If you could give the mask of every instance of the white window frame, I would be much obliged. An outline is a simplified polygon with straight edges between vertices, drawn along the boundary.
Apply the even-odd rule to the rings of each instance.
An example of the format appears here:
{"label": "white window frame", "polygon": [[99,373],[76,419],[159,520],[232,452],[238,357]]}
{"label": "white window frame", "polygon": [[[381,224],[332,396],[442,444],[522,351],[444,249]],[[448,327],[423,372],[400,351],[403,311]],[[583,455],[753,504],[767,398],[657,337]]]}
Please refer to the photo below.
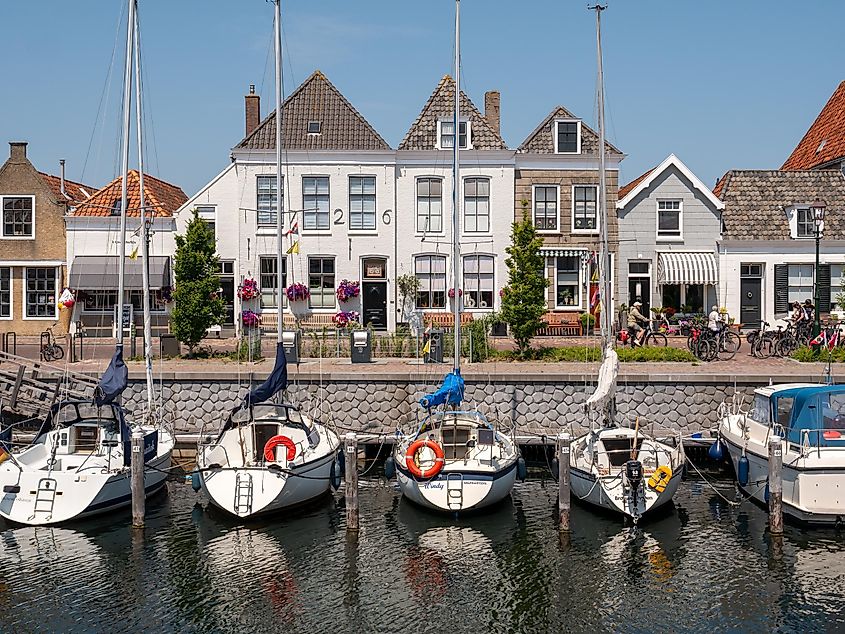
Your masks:
{"label": "white window frame", "polygon": [[[314,306],[312,302],[316,293],[312,290],[308,302],[308,306],[310,310],[320,312],[333,311],[337,310],[336,286],[338,282],[337,256],[333,255],[316,255],[309,255],[307,259],[307,273],[308,279],[306,283],[310,291],[310,278],[312,274],[310,271],[310,264],[312,260],[332,260],[334,272],[330,274],[334,279],[331,292],[332,304],[328,306]],[[321,266],[321,271],[318,275],[322,278],[329,274],[325,273]],[[322,292],[322,286],[320,296],[329,296],[329,292]]]}
{"label": "white window frame", "polygon": [[[282,210],[276,210],[276,214],[280,213],[284,213],[285,203],[284,176],[278,178],[276,174],[257,174],[255,179],[256,191],[255,189],[256,212],[256,226],[260,228],[270,228],[275,229],[277,225],[277,221],[267,222],[261,222],[259,221],[261,211],[272,214],[272,209],[268,210],[259,210],[258,198],[259,194],[259,189],[258,182],[263,178],[272,179],[276,179],[277,189],[280,185],[282,188]],[[272,206],[276,204],[277,197],[274,196],[271,202]]]}
{"label": "white window frame", "polygon": [[[565,119],[555,119],[553,126],[553,136],[554,154],[573,155],[577,155],[581,154],[582,148],[582,122],[577,119]],[[560,151],[558,144],[558,131],[560,123],[576,123],[577,145],[577,150],[574,152],[568,152]]]}
{"label": "white window frame", "polygon": [[[477,235],[486,235],[492,233],[492,206],[491,202],[492,194],[492,177],[484,175],[478,175],[476,176],[467,176],[462,178],[463,184],[461,194],[463,198],[462,205],[463,232]],[[487,198],[487,230],[471,230],[467,228],[467,181],[471,180],[480,181],[486,181],[488,190]],[[477,213],[477,207],[474,216],[476,219],[476,227],[478,222],[478,218],[483,217]],[[476,194],[473,198],[476,199],[483,198]]]}
{"label": "white window frame", "polygon": [[[377,208],[378,210],[378,186],[377,182],[378,178],[375,174],[349,174],[347,179],[348,183],[348,192],[349,214],[348,225],[350,234],[367,235],[373,235],[377,234],[379,226]],[[373,227],[352,228],[352,195],[363,196],[367,196],[370,194],[353,194],[352,189],[352,183],[353,179],[365,179],[369,178],[373,179]],[[364,218],[364,213],[362,209],[360,217]]]}
{"label": "white window frame", "polygon": [[[36,203],[34,195],[24,194],[3,194],[0,198],[0,238],[7,240],[35,240],[36,232]],[[4,207],[6,198],[30,198],[32,206],[32,232],[31,236],[9,236],[5,235],[5,212]]]}
{"label": "white window frame", "polygon": [[[270,313],[278,313],[278,300],[280,299],[284,308],[288,305],[285,290],[287,286],[288,274],[288,263],[286,254],[283,258],[284,273],[282,275],[282,286],[280,292],[280,297],[277,297],[277,305],[272,307],[262,305],[262,292],[264,288],[261,282],[264,274],[262,270],[262,262],[271,260],[276,262],[278,257],[276,254],[263,254],[258,256],[258,278],[259,296],[258,296],[260,311]],[[273,290],[278,287],[279,275],[278,270],[276,273],[276,286]]]}
{"label": "white window frame", "polygon": [[217,223],[216,205],[205,204],[201,205],[196,205],[197,214],[200,219],[207,222],[210,221],[214,224],[214,232],[215,242],[218,238]]}
{"label": "white window frame", "polygon": [[[795,239],[815,239],[815,221],[814,210],[811,205],[796,205],[794,209],[795,221]],[[805,235],[800,234],[800,228],[801,226],[800,217],[802,210],[808,214],[810,223],[810,232]]]}
{"label": "white window frame", "polygon": [[[561,206],[560,185],[537,183],[532,185],[531,218],[538,234],[560,234],[560,210]],[[555,188],[556,192],[556,206],[557,210],[556,219],[556,227],[553,229],[541,229],[537,228],[536,215],[536,189],[540,187],[545,188]]]}
{"label": "white window frame", "polygon": [[[459,121],[458,140],[460,137],[460,125],[466,125],[466,145],[459,148],[461,150],[470,150],[474,149],[472,142],[471,129],[471,121],[467,118],[461,118]],[[442,145],[442,123],[453,123],[453,118],[448,119],[438,119],[437,126],[436,149],[441,150],[453,150],[453,147],[445,146]]]}
{"label": "white window frame", "polygon": [[[656,231],[655,238],[657,242],[684,242],[684,203],[683,199],[675,198],[660,198],[655,201],[655,207],[656,211],[655,220],[655,227]],[[679,202],[678,214],[679,222],[679,231],[678,235],[660,235],[660,225],[659,221],[661,212],[660,205],[661,202]]]}
{"label": "white window frame", "polygon": [[14,289],[13,291],[14,282],[13,267],[9,266],[0,266],[0,271],[4,270],[8,270],[9,276],[9,316],[4,316],[0,315],[0,320],[14,320]]}
{"label": "white window frame", "polygon": [[[435,235],[440,236],[445,235],[446,227],[446,217],[444,211],[444,194],[445,180],[442,176],[430,175],[419,175],[414,180],[414,188],[413,192],[414,200],[414,220],[415,236]],[[429,220],[428,224],[429,228],[421,230],[419,227],[419,182],[422,180],[435,180],[439,181],[441,190],[440,199],[440,231],[435,231],[430,228],[430,222],[431,216],[429,204],[429,212],[427,216]]]}
{"label": "white window frame", "polygon": [[[479,311],[490,311],[494,310],[496,299],[496,258],[494,254],[490,253],[470,253],[462,256],[463,260],[461,270],[461,287],[463,292],[462,299],[462,306],[464,310]],[[479,259],[479,263],[481,258],[488,258],[492,261],[491,294],[491,303],[487,306],[473,305],[475,306],[467,306],[465,301],[468,296],[467,281],[466,261],[473,258]],[[477,278],[479,285],[478,293],[481,293],[481,273],[477,271],[473,275]]]}
{"label": "white window frame", "polygon": [[[583,310],[583,295],[582,290],[584,282],[584,266],[581,256],[553,256],[554,286],[554,309],[558,311],[578,311]],[[566,305],[558,304],[558,270],[557,265],[559,257],[570,257],[574,258],[578,261],[577,270],[578,279],[576,284],[577,296],[577,303],[572,305]]]}
{"label": "white window frame", "polygon": [[[22,298],[23,304],[22,319],[28,321],[57,321],[59,313],[57,304],[61,286],[60,277],[60,267],[56,266],[31,266],[23,268],[22,289]],[[27,310],[28,306],[27,302],[28,270],[37,268],[51,268],[54,272],[54,297],[51,303],[53,308],[53,315],[43,316],[27,316]]]}
{"label": "white window frame", "polygon": [[[414,310],[433,311],[447,311],[449,304],[448,290],[449,258],[441,253],[419,253],[412,256],[413,275],[419,279],[416,266],[418,258],[439,258],[443,260],[444,266],[444,270],[442,275],[444,288],[443,287],[444,298],[443,307],[438,307],[429,306],[427,307],[420,307],[417,303],[417,296],[415,292],[413,299]],[[433,275],[430,270],[428,274],[430,285],[428,291],[430,297],[433,292],[431,282],[434,280]]]}
{"label": "white window frame", "polygon": [[[572,234],[591,235],[595,235],[599,233],[599,222],[600,222],[598,209],[599,205],[598,196],[599,198],[599,190],[598,185],[592,184],[573,184],[571,187],[571,219],[570,230]],[[575,229],[575,192],[577,188],[592,188],[595,192],[595,229]]]}
{"label": "white window frame", "polygon": [[[787,263],[787,297],[790,305],[796,301],[804,302],[808,298],[813,298],[814,293],[815,271],[815,267],[813,263],[801,262],[794,262],[792,263]],[[804,278],[799,272],[799,281],[804,283],[792,284],[793,278],[790,269],[794,267],[803,268],[809,272],[809,278]],[[790,297],[793,289],[806,289],[798,291],[802,295],[795,297]]]}
{"label": "white window frame", "polygon": [[[327,174],[303,174],[301,178],[302,212],[302,220],[301,229],[304,233],[314,235],[314,234],[329,235],[331,234],[332,221],[331,217],[332,213],[331,202],[331,177]],[[327,198],[327,210],[324,212],[310,208],[306,202],[306,197],[309,196],[319,197],[324,195],[319,192],[319,186],[317,186],[314,193],[306,192],[306,180],[314,178],[316,186],[318,181],[325,180],[329,189],[325,195]],[[309,214],[313,214],[316,226],[314,227],[307,227],[307,221]],[[326,218],[326,226],[319,227],[320,214],[325,214]]]}

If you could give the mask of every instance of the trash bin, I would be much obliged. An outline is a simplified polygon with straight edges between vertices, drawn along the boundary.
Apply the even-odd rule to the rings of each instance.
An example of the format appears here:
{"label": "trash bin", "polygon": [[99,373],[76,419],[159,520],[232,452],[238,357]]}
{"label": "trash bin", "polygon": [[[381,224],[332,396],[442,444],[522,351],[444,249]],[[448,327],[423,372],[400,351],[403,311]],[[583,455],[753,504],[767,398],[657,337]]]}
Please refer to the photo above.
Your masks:
{"label": "trash bin", "polygon": [[174,334],[163,334],[159,336],[160,344],[160,355],[162,358],[179,356],[180,352],[180,345]]}
{"label": "trash bin", "polygon": [[282,342],[286,357],[287,363],[299,363],[300,339],[300,330],[289,331],[291,330],[286,330],[282,332]]}
{"label": "trash bin", "polygon": [[430,345],[428,351],[425,355],[424,360],[425,363],[443,363],[443,339],[444,331],[441,329],[434,329],[429,332],[427,341]]}
{"label": "trash bin", "polygon": [[372,349],[371,334],[369,330],[357,330],[350,333],[350,347],[351,361],[353,364],[358,363],[370,363],[372,358]]}

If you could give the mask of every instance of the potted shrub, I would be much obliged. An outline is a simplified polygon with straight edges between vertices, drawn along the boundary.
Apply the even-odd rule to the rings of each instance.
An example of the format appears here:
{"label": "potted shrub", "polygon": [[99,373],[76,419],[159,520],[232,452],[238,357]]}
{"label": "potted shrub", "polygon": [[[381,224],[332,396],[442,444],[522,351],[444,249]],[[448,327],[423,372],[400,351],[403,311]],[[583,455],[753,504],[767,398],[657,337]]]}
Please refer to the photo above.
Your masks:
{"label": "potted shrub", "polygon": [[596,320],[595,316],[587,312],[580,314],[579,320],[580,318],[582,333],[585,334],[591,334],[593,333]]}

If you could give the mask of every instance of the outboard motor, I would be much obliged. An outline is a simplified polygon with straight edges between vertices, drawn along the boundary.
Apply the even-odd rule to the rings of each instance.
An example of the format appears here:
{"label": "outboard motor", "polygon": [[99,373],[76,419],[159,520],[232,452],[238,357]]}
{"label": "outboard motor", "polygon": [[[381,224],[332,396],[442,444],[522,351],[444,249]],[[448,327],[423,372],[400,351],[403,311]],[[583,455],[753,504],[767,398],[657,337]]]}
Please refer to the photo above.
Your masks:
{"label": "outboard motor", "polygon": [[631,513],[635,518],[639,517],[637,512],[640,492],[643,486],[643,470],[642,463],[637,460],[630,460],[625,463],[625,476],[629,485],[629,498]]}

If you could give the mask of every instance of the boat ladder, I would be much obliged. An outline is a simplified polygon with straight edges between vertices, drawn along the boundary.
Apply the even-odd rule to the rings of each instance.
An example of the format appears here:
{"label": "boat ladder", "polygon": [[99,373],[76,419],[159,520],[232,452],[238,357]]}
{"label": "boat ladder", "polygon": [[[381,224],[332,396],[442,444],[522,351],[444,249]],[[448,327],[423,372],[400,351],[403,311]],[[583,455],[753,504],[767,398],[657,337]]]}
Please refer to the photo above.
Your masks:
{"label": "boat ladder", "polygon": [[253,479],[251,473],[242,473],[236,472],[234,510],[238,515],[251,513],[253,501]]}
{"label": "boat ladder", "polygon": [[33,513],[29,518],[30,521],[34,519],[38,513],[42,513],[47,515],[46,519],[50,520],[52,516],[56,495],[57,480],[53,478],[41,478],[38,483],[33,508]]}
{"label": "boat ladder", "polygon": [[448,473],[446,476],[447,505],[450,510],[460,510],[463,505],[463,473]]}

